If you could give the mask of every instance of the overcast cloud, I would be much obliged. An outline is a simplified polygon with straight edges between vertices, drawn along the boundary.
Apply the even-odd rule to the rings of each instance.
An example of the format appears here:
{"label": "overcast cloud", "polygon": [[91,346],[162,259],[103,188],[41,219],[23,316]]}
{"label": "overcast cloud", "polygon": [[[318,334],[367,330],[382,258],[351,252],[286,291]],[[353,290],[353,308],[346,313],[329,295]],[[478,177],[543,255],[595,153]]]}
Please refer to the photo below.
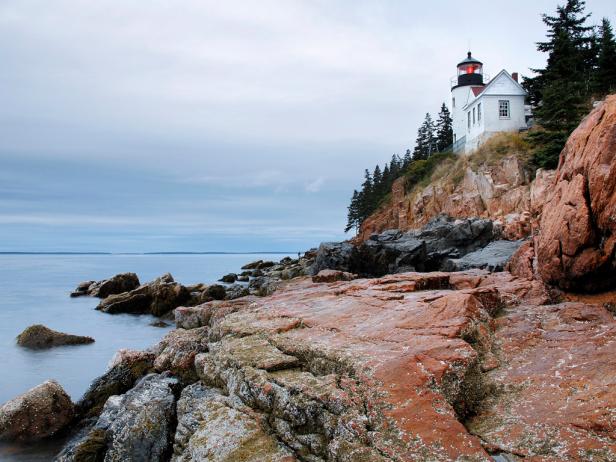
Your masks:
{"label": "overcast cloud", "polygon": [[[361,183],[362,172],[413,145],[417,127],[427,111],[436,112],[443,101],[449,102],[449,79],[470,46],[492,76],[503,68],[524,74],[545,62],[533,44],[545,35],[540,13],[554,11],[556,1],[519,2],[476,0],[472,8],[460,1],[295,0],[221,1],[0,0],[0,250],[194,251],[301,250],[323,241],[344,238],[345,209],[352,190]],[[615,20],[616,8],[612,0],[588,0],[595,24],[605,15]]]}

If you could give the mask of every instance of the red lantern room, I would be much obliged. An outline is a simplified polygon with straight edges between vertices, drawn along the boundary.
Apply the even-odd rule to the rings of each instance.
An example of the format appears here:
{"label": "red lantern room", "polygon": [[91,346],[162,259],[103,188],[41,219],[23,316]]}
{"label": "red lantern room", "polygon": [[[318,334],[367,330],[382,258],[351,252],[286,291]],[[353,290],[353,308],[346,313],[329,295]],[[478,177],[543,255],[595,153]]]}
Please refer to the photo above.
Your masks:
{"label": "red lantern room", "polygon": [[458,79],[457,86],[479,85],[483,85],[483,64],[472,56],[469,50],[467,57],[457,65],[458,73]]}

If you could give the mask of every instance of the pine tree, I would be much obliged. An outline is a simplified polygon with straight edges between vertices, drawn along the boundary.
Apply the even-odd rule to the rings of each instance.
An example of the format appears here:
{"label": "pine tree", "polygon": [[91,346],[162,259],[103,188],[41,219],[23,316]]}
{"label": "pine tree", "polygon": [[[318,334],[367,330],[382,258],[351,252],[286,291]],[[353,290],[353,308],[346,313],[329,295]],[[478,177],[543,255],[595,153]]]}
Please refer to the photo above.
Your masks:
{"label": "pine tree", "polygon": [[383,170],[382,177],[382,181],[384,185],[386,185],[390,184],[392,180],[390,171],[389,166],[390,165],[386,164]]}
{"label": "pine tree", "polygon": [[531,138],[535,147],[534,159],[537,166],[554,168],[558,161],[558,157],[567,138],[577,125],[588,108],[589,93],[591,88],[592,64],[591,54],[592,42],[591,34],[592,28],[585,25],[588,15],[584,14],[585,2],[580,0],[568,0],[565,6],[558,6],[556,16],[543,15],[543,21],[548,28],[547,36],[548,40],[537,44],[538,50],[549,54],[546,68],[533,70],[538,74],[536,78],[526,79],[525,86],[531,93],[531,100],[538,104],[534,113],[542,129],[532,134]]}
{"label": "pine tree", "polygon": [[598,46],[597,69],[595,80],[595,88],[598,95],[603,96],[612,92],[616,91],[616,41],[610,21],[607,18],[603,18],[602,23],[599,29]]}
{"label": "pine tree", "polygon": [[360,222],[363,222],[374,210],[375,206],[374,195],[374,191],[372,179],[370,172],[366,169],[364,175],[364,180],[360,194],[359,205],[359,214]]}
{"label": "pine tree", "polygon": [[432,153],[437,152],[435,126],[429,113],[426,114],[424,121],[418,130],[418,134],[415,149],[413,155],[413,160],[426,160]]}
{"label": "pine tree", "polygon": [[439,152],[443,151],[453,144],[453,134],[452,119],[449,111],[444,102],[441,107],[436,125],[436,147]]}
{"label": "pine tree", "polygon": [[426,147],[425,149],[427,143],[426,138],[427,135],[425,130],[424,123],[418,128],[417,135],[415,145],[413,152],[413,158],[412,156],[413,161],[421,160],[425,159],[426,155]]}
{"label": "pine tree", "polygon": [[405,170],[406,170],[412,161],[412,155],[410,149],[407,149],[404,156],[402,164],[402,169]]}
{"label": "pine tree", "polygon": [[393,154],[391,160],[389,164],[390,176],[391,181],[393,182],[399,175],[402,169],[402,162],[398,155],[397,154]]}
{"label": "pine tree", "polygon": [[375,203],[379,203],[380,199],[384,194],[385,185],[383,179],[382,173],[379,165],[377,165],[374,170],[372,176],[372,180],[375,199]]}
{"label": "pine tree", "polygon": [[358,229],[360,224],[361,224],[359,210],[360,212],[360,195],[357,190],[354,190],[350,204],[348,207],[347,222],[345,229],[345,233],[349,232],[350,230],[354,228]]}

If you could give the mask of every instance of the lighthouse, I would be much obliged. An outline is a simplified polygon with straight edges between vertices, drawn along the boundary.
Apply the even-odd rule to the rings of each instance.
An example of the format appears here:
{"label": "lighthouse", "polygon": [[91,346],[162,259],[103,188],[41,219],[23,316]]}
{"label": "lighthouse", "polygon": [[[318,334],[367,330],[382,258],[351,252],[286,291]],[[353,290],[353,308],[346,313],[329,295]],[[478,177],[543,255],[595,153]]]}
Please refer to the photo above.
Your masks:
{"label": "lighthouse", "polygon": [[451,80],[451,101],[454,138],[454,152],[461,153],[470,153],[493,134],[500,132],[513,132],[527,129],[528,107],[524,105],[527,93],[519,83],[517,73],[509,74],[506,70],[502,70],[491,80],[484,74],[483,63],[474,57],[469,50],[466,58],[456,65],[457,73]]}

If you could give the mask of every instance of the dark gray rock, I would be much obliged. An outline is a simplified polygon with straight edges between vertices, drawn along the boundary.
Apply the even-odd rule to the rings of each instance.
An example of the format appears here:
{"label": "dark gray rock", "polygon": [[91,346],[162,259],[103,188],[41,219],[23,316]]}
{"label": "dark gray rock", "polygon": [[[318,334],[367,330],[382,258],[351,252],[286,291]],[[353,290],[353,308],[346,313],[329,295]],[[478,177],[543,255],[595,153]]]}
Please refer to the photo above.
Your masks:
{"label": "dark gray rock", "polygon": [[334,269],[354,273],[365,276],[381,276],[387,274],[411,271],[432,271],[445,270],[451,260],[459,259],[468,254],[484,247],[499,236],[497,231],[490,220],[478,219],[454,220],[446,216],[438,216],[421,229],[402,233],[397,230],[390,230],[372,236],[362,244],[355,246],[347,242],[337,243],[325,243],[320,246],[312,270],[313,275],[324,269]]}
{"label": "dark gray rock", "polygon": [[75,406],[78,418],[98,416],[104,404],[110,396],[123,394],[132,388],[136,381],[142,377],[153,368],[155,356],[153,353],[127,350],[121,350],[117,360],[107,372],[93,381],[89,388]]}
{"label": "dark gray rock", "polygon": [[136,289],[120,294],[111,295],[100,302],[97,309],[111,314],[122,313],[150,313],[156,316],[162,316],[177,307],[187,302],[191,299],[191,294],[187,288],[174,281],[173,277],[168,273],[151,282],[140,286]]}
{"label": "dark gray rock", "polygon": [[105,298],[111,295],[128,292],[137,288],[140,284],[138,277],[135,273],[124,273],[115,275],[111,278],[99,281],[88,281],[80,283],[74,292],[70,296],[74,297],[86,295],[101,298]]}
{"label": "dark gray rock", "polygon": [[226,283],[231,283],[229,284],[235,283],[238,279],[238,275],[234,273],[229,273],[221,278],[220,281]]}
{"label": "dark gray rock", "polygon": [[233,284],[226,288],[226,300],[232,300],[249,295],[249,291],[248,287],[238,284]]}
{"label": "dark gray rock", "polygon": [[178,380],[166,374],[149,374],[142,379],[129,391],[123,395],[114,395],[108,399],[98,420],[81,438],[71,441],[56,459],[60,462],[79,461],[84,460],[113,462],[128,461],[159,461],[168,460],[172,451],[173,427],[175,419],[176,394],[180,391]]}
{"label": "dark gray rock", "polygon": [[503,271],[506,264],[524,241],[523,240],[517,241],[498,240],[490,243],[483,248],[467,254],[459,259],[450,259],[445,264],[445,271],[462,271],[475,268],[482,269],[486,269],[494,272]]}
{"label": "dark gray rock", "polygon": [[351,258],[354,251],[354,246],[347,242],[325,242],[319,246],[312,269],[312,275],[316,275],[320,270],[327,269],[335,269],[348,272],[351,262]]}
{"label": "dark gray rock", "polygon": [[206,289],[205,294],[212,299],[217,300],[224,300],[226,296],[226,290],[224,286],[215,284],[210,286]]}

